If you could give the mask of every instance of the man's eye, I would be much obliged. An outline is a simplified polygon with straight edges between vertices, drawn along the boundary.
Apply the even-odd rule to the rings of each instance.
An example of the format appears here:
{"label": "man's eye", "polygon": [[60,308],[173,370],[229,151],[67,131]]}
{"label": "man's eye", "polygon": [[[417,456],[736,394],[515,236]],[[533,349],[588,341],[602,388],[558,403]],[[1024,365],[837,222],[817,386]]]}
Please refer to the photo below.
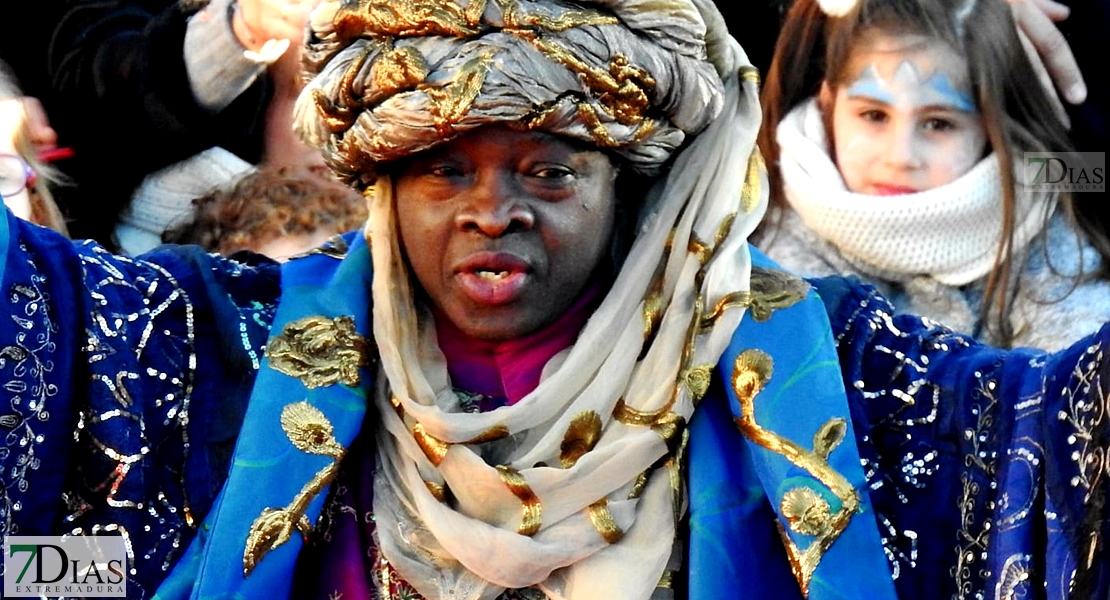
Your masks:
{"label": "man's eye", "polygon": [[429,174],[439,177],[457,177],[462,175],[461,169],[452,165],[433,165],[428,170]]}
{"label": "man's eye", "polygon": [[574,177],[575,174],[573,170],[563,167],[543,167],[537,169],[532,172],[532,176],[541,179],[555,181],[568,180]]}

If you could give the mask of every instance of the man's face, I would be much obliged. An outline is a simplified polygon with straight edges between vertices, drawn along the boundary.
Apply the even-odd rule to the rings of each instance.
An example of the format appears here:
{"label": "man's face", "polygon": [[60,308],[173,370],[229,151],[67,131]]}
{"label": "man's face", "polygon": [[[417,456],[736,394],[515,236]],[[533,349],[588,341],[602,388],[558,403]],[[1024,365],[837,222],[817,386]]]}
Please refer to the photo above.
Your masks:
{"label": "man's face", "polygon": [[557,320],[583,291],[609,250],[616,212],[614,185],[617,169],[604,153],[546,133],[517,131],[502,127],[486,127],[405,160],[395,174],[395,199],[402,246],[417,280],[433,304],[464,332],[480,339],[505,340],[527,335]]}

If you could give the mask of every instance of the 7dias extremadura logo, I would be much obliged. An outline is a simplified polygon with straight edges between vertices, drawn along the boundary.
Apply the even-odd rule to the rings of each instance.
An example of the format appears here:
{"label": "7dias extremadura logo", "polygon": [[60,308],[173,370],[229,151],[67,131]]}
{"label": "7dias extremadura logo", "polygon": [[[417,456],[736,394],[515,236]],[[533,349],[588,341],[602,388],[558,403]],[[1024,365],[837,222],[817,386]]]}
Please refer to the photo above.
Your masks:
{"label": "7dias extremadura logo", "polygon": [[1105,152],[1082,152],[1060,153],[1025,152],[1024,173],[1020,180],[1021,186],[1024,190],[1032,192],[1106,192]]}
{"label": "7dias extremadura logo", "polygon": [[126,597],[126,551],[123,538],[118,536],[4,536],[3,598],[69,596],[93,598]]}

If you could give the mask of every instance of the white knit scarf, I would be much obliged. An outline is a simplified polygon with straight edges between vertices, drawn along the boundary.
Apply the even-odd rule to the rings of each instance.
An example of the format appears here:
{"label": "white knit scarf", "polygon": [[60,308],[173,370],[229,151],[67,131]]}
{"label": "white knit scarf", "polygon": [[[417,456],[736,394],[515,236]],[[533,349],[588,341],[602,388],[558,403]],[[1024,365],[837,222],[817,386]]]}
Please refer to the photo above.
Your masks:
{"label": "white knit scarf", "polygon": [[[891,281],[911,276],[928,276],[946,285],[961,286],[986,276],[993,267],[1002,233],[1002,180],[997,155],[991,154],[954,182],[926,191],[894,197],[879,197],[848,192],[838,169],[831,160],[821,115],[814,98],[793,109],[779,125],[776,134],[781,156],[780,164],[787,201],[809,229],[836,248],[860,272]],[[1055,207],[1055,195],[1020,191],[1017,196],[1016,216],[1013,237],[1013,253],[1019,256],[1038,233]]]}
{"label": "white knit scarf", "polygon": [[[741,209],[741,195],[760,117],[756,85],[739,77],[739,67],[748,61],[732,38],[714,62],[722,66],[726,97],[724,112],[679,155],[670,173],[649,193],[640,232],[616,280],[573,347],[551,359],[537,388],[516,404],[477,414],[460,412],[429,312],[417,306],[397,236],[391,182],[383,176],[373,188],[367,233],[374,261],[373,324],[382,366],[374,401],[383,422],[376,438],[378,457],[374,509],[382,553],[406,580],[428,598],[491,599],[508,589],[536,586],[555,599],[649,598],[659,582],[674,544],[677,486],[667,469],[651,468],[670,452],[663,436],[668,417],[644,424],[621,422],[613,414],[652,414],[690,419],[696,402],[686,382],[691,367],[715,367],[744,311],[727,309],[710,330],[698,332],[697,320],[728,293],[749,289],[750,259],[746,239],[762,216],[766,201],[765,175],[760,171],[747,183],[758,186],[758,204]],[[569,429],[580,426],[592,412],[603,425],[596,445],[569,467],[561,466],[562,445]],[[517,532],[523,520],[522,498],[532,494],[538,503],[540,527],[529,536]],[[645,300],[659,292],[662,317],[655,336],[645,341]],[[465,443],[496,429],[508,434],[497,442]],[[433,446],[443,443],[442,460],[432,461],[417,439]],[[700,242],[712,250],[713,258],[703,265],[704,253],[689,250]],[[600,532],[615,530],[624,534],[607,542]],[[438,500],[433,490],[445,487],[449,501]]]}

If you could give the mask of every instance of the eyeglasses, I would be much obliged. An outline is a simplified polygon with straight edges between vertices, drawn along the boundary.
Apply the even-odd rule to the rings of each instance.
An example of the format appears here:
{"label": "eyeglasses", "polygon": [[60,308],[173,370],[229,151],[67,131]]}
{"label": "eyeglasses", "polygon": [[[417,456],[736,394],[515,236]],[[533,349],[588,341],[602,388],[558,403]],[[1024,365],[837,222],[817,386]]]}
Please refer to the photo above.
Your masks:
{"label": "eyeglasses", "polygon": [[8,154],[0,154],[0,196],[7,197],[15,196],[35,183],[36,177],[34,170],[19,156]]}

